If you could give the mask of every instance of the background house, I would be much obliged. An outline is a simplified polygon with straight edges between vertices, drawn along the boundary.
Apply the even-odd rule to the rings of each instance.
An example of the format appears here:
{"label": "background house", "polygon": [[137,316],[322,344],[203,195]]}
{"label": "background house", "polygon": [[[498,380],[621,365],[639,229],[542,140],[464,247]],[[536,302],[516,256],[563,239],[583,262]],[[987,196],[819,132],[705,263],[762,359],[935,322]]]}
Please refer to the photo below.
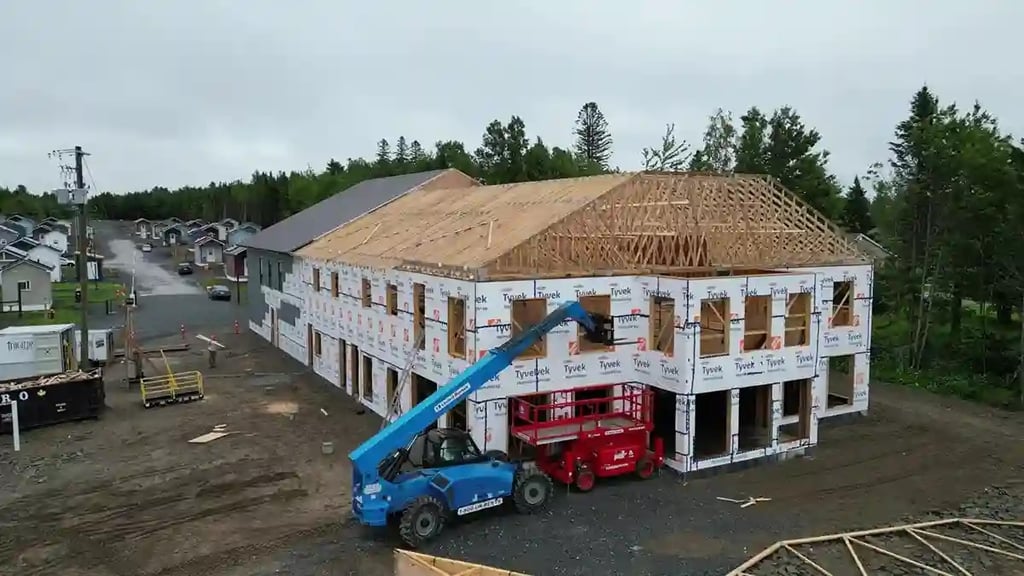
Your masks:
{"label": "background house", "polygon": [[20,309],[24,311],[40,311],[49,309],[52,305],[52,283],[49,267],[41,263],[28,259],[21,259],[0,263],[0,308],[4,311],[18,311],[20,298]]}
{"label": "background house", "polygon": [[14,233],[18,237],[26,236],[31,232],[31,228],[27,228],[24,224],[8,219],[3,222],[2,226]]}
{"label": "background house", "polygon": [[40,244],[46,245],[58,251],[61,255],[68,251],[69,240],[67,228],[57,222],[52,224],[42,225],[36,227],[34,237]]}
{"label": "background house", "polygon": [[194,261],[197,266],[206,266],[223,262],[223,252],[224,246],[223,242],[218,239],[211,236],[204,236],[195,241]]}
{"label": "background house", "polygon": [[4,251],[15,256],[13,259],[19,259],[23,257],[44,264],[50,268],[51,274],[51,279],[55,282],[59,282],[61,278],[62,253],[53,247],[39,242],[29,237],[22,237],[4,247],[0,251]]}
{"label": "background house", "polygon": [[13,228],[19,232],[19,235],[30,235],[37,224],[32,218],[16,214],[8,217],[5,223],[5,225]]}
{"label": "background house", "polygon": [[893,253],[866,234],[860,233],[849,233],[847,237],[859,250],[869,257],[874,262],[880,264],[889,258],[893,256]]}
{"label": "background house", "polygon": [[167,227],[161,232],[163,244],[167,246],[186,244],[189,236],[183,225],[175,224]]}
{"label": "background house", "polygon": [[163,231],[172,224],[164,220],[165,221],[154,222],[152,226],[152,238],[155,240],[162,240]]}
{"label": "background house", "polygon": [[17,247],[13,244],[9,244],[0,248],[0,262],[10,262],[29,258],[27,251]]}
{"label": "background house", "polygon": [[226,243],[228,246],[243,245],[247,239],[258,233],[261,230],[259,226],[250,222],[246,222],[229,231],[227,235],[227,239]]}
{"label": "background house", "polygon": [[142,238],[149,238],[152,234],[152,225],[151,221],[145,218],[139,218],[134,221],[134,229],[136,235]]}
{"label": "background house", "polygon": [[4,225],[0,225],[0,246],[4,246],[18,239],[21,235],[18,230]]}
{"label": "background house", "polygon": [[233,281],[248,281],[248,274],[247,251],[245,246],[234,245],[224,249],[224,255],[225,277]]}

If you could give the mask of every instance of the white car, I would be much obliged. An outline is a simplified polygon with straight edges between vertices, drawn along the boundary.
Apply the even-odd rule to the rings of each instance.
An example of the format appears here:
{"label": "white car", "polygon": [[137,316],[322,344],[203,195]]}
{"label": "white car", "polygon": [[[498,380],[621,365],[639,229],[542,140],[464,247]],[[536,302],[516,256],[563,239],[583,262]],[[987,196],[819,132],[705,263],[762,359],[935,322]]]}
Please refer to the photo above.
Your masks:
{"label": "white car", "polygon": [[152,250],[152,245],[149,243],[144,243],[141,248],[142,252],[151,252]]}

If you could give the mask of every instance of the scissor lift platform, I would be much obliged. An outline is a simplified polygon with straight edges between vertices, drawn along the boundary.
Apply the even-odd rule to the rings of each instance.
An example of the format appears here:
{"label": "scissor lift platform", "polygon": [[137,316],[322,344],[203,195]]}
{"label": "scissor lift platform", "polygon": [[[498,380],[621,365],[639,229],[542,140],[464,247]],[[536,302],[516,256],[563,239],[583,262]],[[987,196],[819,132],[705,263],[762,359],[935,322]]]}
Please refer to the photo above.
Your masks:
{"label": "scissor lift platform", "polygon": [[660,438],[649,438],[653,427],[653,391],[633,383],[562,391],[561,394],[574,398],[581,391],[601,390],[604,394],[600,397],[541,404],[533,403],[523,398],[510,398],[510,407],[513,415],[512,436],[538,448],[537,466],[556,479],[584,491],[592,490],[597,477],[610,477],[634,472],[641,478],[649,478],[664,463],[663,444]]}

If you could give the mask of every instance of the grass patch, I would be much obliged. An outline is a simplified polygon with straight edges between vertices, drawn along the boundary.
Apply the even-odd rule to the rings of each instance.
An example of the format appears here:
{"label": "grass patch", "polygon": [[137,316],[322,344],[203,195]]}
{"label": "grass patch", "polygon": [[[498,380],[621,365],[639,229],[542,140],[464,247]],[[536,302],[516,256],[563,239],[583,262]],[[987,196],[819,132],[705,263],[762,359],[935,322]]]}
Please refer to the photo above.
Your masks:
{"label": "grass patch", "polygon": [[1019,385],[1013,377],[1018,363],[1020,324],[1000,325],[991,317],[982,318],[975,308],[965,307],[959,339],[953,337],[946,318],[935,318],[930,326],[924,366],[920,370],[909,369],[911,354],[910,346],[912,330],[904,317],[885,314],[876,315],[872,321],[872,347],[871,370],[873,379],[910,386],[1003,408],[1021,409]]}
{"label": "grass patch", "polygon": [[7,312],[0,315],[0,328],[6,328],[12,326],[35,326],[57,324],[78,324],[80,317],[80,312],[76,310],[60,309],[53,309],[54,314],[53,319],[49,317],[46,312],[40,311],[23,312],[20,318],[17,312]]}
{"label": "grass patch", "polygon": [[[120,283],[108,281],[93,282],[89,281],[87,298],[90,304],[104,303],[109,300],[119,305],[123,299],[116,293],[124,287]],[[54,308],[62,309],[67,308],[80,309],[80,304],[75,302],[75,292],[80,285],[76,282],[62,282],[53,284],[52,289]]]}
{"label": "grass patch", "polygon": [[[20,317],[16,311],[0,313],[0,328],[22,325],[77,324],[81,318],[81,304],[75,302],[75,291],[79,286],[77,282],[62,282],[52,284],[53,309],[51,318],[46,311],[24,311]],[[88,298],[93,314],[109,300],[111,308],[123,305],[123,297],[117,295],[118,290],[123,287],[118,283],[109,281],[89,282]]]}

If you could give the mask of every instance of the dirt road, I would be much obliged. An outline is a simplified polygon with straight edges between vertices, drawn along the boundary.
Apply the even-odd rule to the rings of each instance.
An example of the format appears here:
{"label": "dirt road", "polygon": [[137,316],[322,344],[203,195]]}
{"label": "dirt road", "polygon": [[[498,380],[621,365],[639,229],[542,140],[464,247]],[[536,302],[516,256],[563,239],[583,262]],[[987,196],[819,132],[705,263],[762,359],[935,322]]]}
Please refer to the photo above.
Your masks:
{"label": "dirt road", "polygon": [[[378,429],[375,417],[355,414],[353,403],[339,391],[308,373],[254,336],[224,337],[231,350],[207,376],[207,399],[201,402],[143,410],[136,395],[115,384],[108,385],[108,411],[101,420],[30,431],[23,436],[24,451],[14,456],[5,437],[0,442],[0,573],[31,575],[190,575],[353,574],[372,576],[390,574],[390,550],[397,542],[393,535],[368,532],[348,520],[350,473],[346,453]],[[590,495],[560,492],[549,512],[536,518],[498,511],[453,526],[429,552],[536,574],[721,574],[775,540],[892,523],[908,515],[953,509],[991,485],[1021,478],[1024,451],[1022,418],[909,389],[875,385],[871,416],[854,423],[825,429],[815,457],[689,482],[667,473],[648,482],[629,480],[604,482]],[[187,443],[219,423],[236,433],[205,445]],[[176,370],[203,367],[201,352],[172,357]],[[771,497],[772,501],[745,509],[718,498]],[[1013,510],[1003,504],[1000,514],[1024,517],[1024,486]],[[322,456],[319,445],[328,439],[337,445],[334,456]],[[248,371],[278,373],[270,376],[224,377]],[[989,514],[981,504],[971,514]]]}
{"label": "dirt road", "polygon": [[122,270],[122,275],[127,281],[134,276],[136,290],[140,296],[155,295],[171,296],[176,295],[193,295],[202,293],[201,289],[193,283],[186,280],[156,263],[148,261],[145,254],[136,245],[134,241],[118,238],[109,238],[106,242],[110,256],[104,265],[115,268]]}

